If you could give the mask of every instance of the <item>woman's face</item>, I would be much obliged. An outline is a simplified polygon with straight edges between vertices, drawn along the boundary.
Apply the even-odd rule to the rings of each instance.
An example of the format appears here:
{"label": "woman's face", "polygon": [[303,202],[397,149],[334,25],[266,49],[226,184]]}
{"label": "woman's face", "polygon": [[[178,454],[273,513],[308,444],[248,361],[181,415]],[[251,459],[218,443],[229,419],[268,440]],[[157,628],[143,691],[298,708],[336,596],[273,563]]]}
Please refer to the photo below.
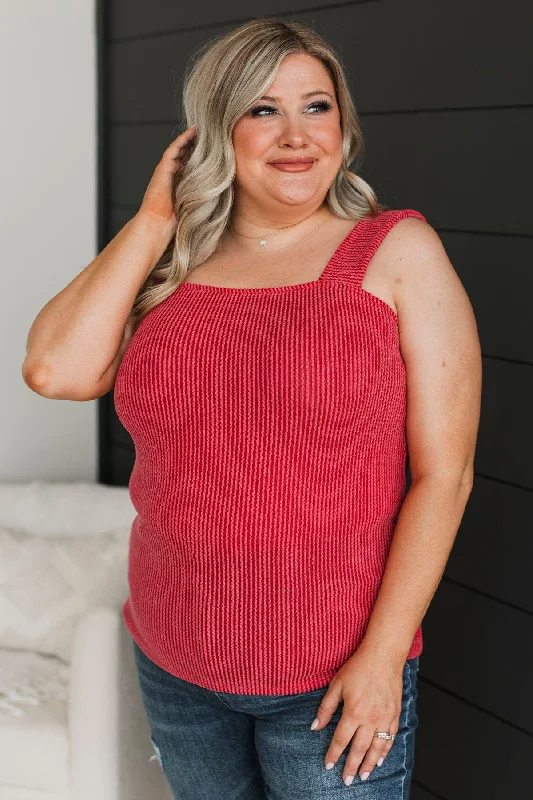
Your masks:
{"label": "woman's face", "polygon": [[[321,204],[340,167],[342,159],[342,140],[339,111],[333,83],[325,67],[320,60],[306,54],[291,54],[283,59],[273,81],[262,98],[254,103],[251,109],[236,122],[233,132],[233,143],[236,161],[235,190],[235,206],[259,214],[263,211],[278,213],[283,206],[302,206],[305,210]],[[282,159],[307,159],[310,163],[276,167],[273,162]]]}

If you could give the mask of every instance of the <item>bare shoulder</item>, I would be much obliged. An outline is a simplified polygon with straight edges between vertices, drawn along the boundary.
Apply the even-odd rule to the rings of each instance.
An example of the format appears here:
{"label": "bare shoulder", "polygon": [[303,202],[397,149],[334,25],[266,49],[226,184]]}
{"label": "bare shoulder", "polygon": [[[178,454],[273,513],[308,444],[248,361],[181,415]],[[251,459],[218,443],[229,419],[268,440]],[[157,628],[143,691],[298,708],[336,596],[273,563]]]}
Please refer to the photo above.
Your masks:
{"label": "bare shoulder", "polygon": [[435,475],[472,484],[475,445],[479,421],[482,375],[481,349],[472,305],[464,287],[446,252],[438,234],[430,224],[417,218],[407,217],[397,222],[387,234],[390,272],[398,314],[400,347],[406,370],[408,391],[407,436],[412,479],[427,475]]}
{"label": "bare shoulder", "polygon": [[399,316],[413,315],[419,316],[433,310],[447,311],[451,314],[470,304],[466,292],[438,234],[428,222],[415,217],[405,217],[397,222],[388,233],[383,245],[395,303]]}
{"label": "bare shoulder", "polygon": [[382,245],[382,249],[387,251],[387,259],[397,273],[397,277],[401,277],[402,270],[410,267],[411,275],[415,266],[430,261],[435,265],[440,263],[440,269],[453,269],[441,240],[434,228],[427,222],[416,217],[405,217],[395,223],[388,233]]}

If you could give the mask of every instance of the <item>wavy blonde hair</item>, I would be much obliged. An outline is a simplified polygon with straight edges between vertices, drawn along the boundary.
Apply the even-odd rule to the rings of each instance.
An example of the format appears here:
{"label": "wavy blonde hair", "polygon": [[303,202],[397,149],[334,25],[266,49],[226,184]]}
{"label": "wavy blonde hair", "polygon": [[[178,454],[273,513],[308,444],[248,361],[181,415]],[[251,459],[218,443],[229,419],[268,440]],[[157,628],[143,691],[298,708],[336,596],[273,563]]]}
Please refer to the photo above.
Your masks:
{"label": "wavy blonde hair", "polygon": [[324,64],[333,82],[340,111],[342,134],[342,163],[324,199],[331,212],[340,217],[357,221],[370,212],[374,215],[386,207],[377,201],[376,193],[364,179],[349,169],[349,165],[364,152],[363,136],[342,65],[331,47],[315,30],[301,23],[263,17],[251,20],[214,39],[206,41],[193,54],[186,68],[183,95],[184,129],[196,124],[198,131],[193,150],[180,175],[176,175],[173,188],[177,226],[175,235],[139,291],[129,318],[135,328],[146,314],[173,293],[191,269],[207,260],[217,248],[231,215],[234,195],[235,156],[232,141],[233,126],[268,89],[282,60],[289,54],[304,53],[316,57]]}

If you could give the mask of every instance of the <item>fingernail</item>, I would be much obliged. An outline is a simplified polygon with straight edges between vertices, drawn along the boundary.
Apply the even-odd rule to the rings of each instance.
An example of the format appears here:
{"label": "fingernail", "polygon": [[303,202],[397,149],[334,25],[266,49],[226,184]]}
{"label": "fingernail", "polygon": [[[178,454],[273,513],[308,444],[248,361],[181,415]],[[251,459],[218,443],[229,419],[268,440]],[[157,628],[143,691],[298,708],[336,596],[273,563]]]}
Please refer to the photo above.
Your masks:
{"label": "fingernail", "polygon": [[361,780],[365,780],[369,777],[370,773],[371,772],[364,772],[361,776]]}
{"label": "fingernail", "polygon": [[332,769],[334,766],[335,765],[334,762],[328,762],[325,767],[328,770]]}
{"label": "fingernail", "polygon": [[384,760],[383,756],[382,758],[381,756],[377,763],[377,766],[381,766]]}
{"label": "fingernail", "polygon": [[314,730],[317,726],[319,723],[319,719],[317,718],[315,718],[312,723],[310,727],[311,727],[311,730]]}
{"label": "fingernail", "polygon": [[346,778],[344,780],[345,785],[348,786],[353,782],[354,776],[350,775],[348,776],[346,776]]}

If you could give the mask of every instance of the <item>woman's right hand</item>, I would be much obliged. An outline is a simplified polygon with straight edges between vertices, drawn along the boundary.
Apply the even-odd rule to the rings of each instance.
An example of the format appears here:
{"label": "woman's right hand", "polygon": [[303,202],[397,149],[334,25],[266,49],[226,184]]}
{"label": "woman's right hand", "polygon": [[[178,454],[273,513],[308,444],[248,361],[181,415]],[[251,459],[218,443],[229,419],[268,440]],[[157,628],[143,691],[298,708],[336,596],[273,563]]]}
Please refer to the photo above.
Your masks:
{"label": "woman's right hand", "polygon": [[182,171],[192,151],[196,134],[196,126],[191,126],[175,138],[164,152],[162,157],[155,169],[144,195],[142,203],[138,213],[146,212],[160,218],[167,223],[176,225],[177,221],[174,209],[174,200],[173,191],[175,175]]}

